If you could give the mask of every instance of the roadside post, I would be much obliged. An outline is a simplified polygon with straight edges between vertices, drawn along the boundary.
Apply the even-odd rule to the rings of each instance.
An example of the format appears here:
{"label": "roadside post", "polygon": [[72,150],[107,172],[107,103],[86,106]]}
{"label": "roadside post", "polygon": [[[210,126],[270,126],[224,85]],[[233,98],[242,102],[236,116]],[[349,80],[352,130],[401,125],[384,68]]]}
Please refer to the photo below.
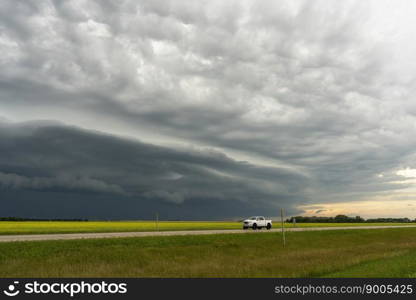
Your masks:
{"label": "roadside post", "polygon": [[156,230],[159,231],[159,223],[158,225],[159,221],[159,215],[160,214],[156,213]]}
{"label": "roadside post", "polygon": [[284,248],[286,243],[285,238],[284,222],[284,218],[283,209],[282,207],[280,212],[281,216],[281,226],[282,238],[283,242],[283,246]]}
{"label": "roadside post", "polygon": [[293,227],[296,227],[296,218],[293,217]]}

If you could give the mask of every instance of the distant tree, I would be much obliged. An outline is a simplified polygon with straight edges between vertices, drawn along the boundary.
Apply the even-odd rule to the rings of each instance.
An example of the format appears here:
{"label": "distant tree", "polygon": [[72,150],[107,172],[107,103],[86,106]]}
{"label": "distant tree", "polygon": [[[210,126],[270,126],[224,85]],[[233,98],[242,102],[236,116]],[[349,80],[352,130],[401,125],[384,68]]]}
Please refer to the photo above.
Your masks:
{"label": "distant tree", "polygon": [[374,219],[367,219],[366,222],[369,223],[404,223],[413,222],[408,218],[376,218]]}
{"label": "distant tree", "polygon": [[307,216],[295,216],[287,219],[286,222],[293,222],[294,219],[297,223],[361,223],[366,221],[361,216],[349,217],[345,215],[338,215],[334,217],[329,217]]}
{"label": "distant tree", "polygon": [[341,223],[345,223],[350,222],[351,217],[350,219],[348,216],[344,215],[338,215],[336,216],[335,216],[334,220],[336,221],[334,222]]}
{"label": "distant tree", "polygon": [[362,217],[358,216],[357,217],[356,215],[355,220],[354,222],[361,223],[361,222],[365,222],[365,221]]}

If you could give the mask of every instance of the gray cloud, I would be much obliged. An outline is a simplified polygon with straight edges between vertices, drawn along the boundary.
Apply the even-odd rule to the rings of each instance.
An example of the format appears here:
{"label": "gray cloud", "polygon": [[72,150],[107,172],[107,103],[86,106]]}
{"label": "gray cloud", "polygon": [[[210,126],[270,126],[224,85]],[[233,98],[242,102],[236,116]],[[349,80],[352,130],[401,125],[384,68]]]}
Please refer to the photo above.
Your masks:
{"label": "gray cloud", "polygon": [[[11,209],[9,201],[10,192],[21,195],[27,206],[38,207],[41,198],[60,198],[57,194],[71,195],[94,203],[96,207],[95,217],[106,217],[106,211],[102,211],[94,195],[104,195],[118,201],[118,206],[129,205],[133,202],[147,212],[149,204],[157,210],[165,204],[178,206],[177,212],[186,211],[186,207],[199,202],[215,203],[219,214],[223,216],[238,216],[251,213],[246,207],[260,206],[255,210],[266,213],[276,210],[283,203],[292,207],[292,198],[302,202],[300,194],[307,184],[305,176],[282,168],[261,167],[233,160],[221,153],[211,150],[190,151],[186,152],[142,143],[96,132],[87,131],[50,122],[32,122],[23,124],[5,123],[0,127],[0,147],[2,154],[0,161],[0,193],[5,211]],[[60,214],[60,200],[53,204],[56,214]],[[178,219],[182,216],[166,211],[165,215]],[[79,207],[76,211],[77,216],[84,216],[83,207]],[[26,192],[34,189],[37,193],[25,198]],[[195,212],[208,218],[214,218],[203,212]],[[148,214],[141,212],[140,216],[149,217],[153,216]]]}
{"label": "gray cloud", "polygon": [[81,190],[101,192],[119,193],[123,195],[123,190],[119,186],[111,184],[107,184],[99,180],[88,178],[73,178],[66,176],[52,178],[40,177],[26,177],[11,173],[0,173],[0,187],[7,189],[29,189],[46,190],[56,188],[62,188],[72,190]]}
{"label": "gray cloud", "polygon": [[[4,0],[0,6],[0,115],[13,121],[58,120],[70,125],[143,141],[164,149],[160,158],[140,163],[144,172],[136,175],[124,161],[119,160],[110,165],[96,162],[91,169],[80,164],[85,155],[94,160],[95,145],[82,149],[80,157],[59,148],[60,154],[46,149],[22,148],[15,160],[22,165],[42,154],[42,162],[54,172],[36,166],[38,179],[2,166],[0,170],[11,181],[10,176],[23,176],[14,179],[31,188],[43,181],[50,188],[62,188],[66,181],[73,182],[73,189],[108,189],[108,193],[125,193],[125,197],[152,199],[185,205],[187,201],[215,194],[216,199],[246,199],[244,193],[238,194],[233,190],[243,181],[251,191],[256,191],[254,198],[271,202],[275,194],[280,204],[294,210],[299,203],[353,201],[409,187],[409,184],[391,184],[399,179],[395,173],[399,168],[414,167],[416,139],[414,134],[416,65],[412,55],[416,51],[414,19],[416,7],[411,1],[400,1],[393,9],[388,1],[290,1],[153,1],[33,1],[19,2]],[[69,161],[86,172],[60,173],[56,166]],[[46,139],[57,128],[47,126],[33,132],[31,139]],[[181,162],[180,167],[173,163],[166,169],[160,161],[170,161],[174,153]],[[107,147],[120,149],[119,140],[109,139]],[[215,149],[210,155],[198,153],[198,148]],[[137,187],[132,181],[137,175],[141,179]],[[196,181],[190,180],[186,172],[192,173]],[[187,153],[186,159],[177,153]],[[245,159],[248,164],[236,163]],[[191,144],[196,149],[188,151]]]}

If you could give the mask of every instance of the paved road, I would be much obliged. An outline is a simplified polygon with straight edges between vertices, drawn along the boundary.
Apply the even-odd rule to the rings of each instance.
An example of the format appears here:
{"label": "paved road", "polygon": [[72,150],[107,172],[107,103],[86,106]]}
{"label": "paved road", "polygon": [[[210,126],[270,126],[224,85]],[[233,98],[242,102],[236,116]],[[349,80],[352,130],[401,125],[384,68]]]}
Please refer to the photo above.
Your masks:
{"label": "paved road", "polygon": [[[95,233],[51,234],[12,235],[0,235],[0,242],[27,241],[58,240],[84,239],[107,238],[140,237],[151,236],[163,236],[186,235],[196,235],[219,234],[230,234],[241,233],[252,234],[270,232],[280,232],[280,229],[264,230],[245,230],[239,229],[237,230],[199,230],[177,231],[142,232],[123,232],[101,233]],[[317,227],[295,228],[287,228],[284,230],[293,232],[304,231],[340,230],[345,229],[372,229],[393,228],[416,227],[416,225],[390,226],[354,226],[332,227]]]}

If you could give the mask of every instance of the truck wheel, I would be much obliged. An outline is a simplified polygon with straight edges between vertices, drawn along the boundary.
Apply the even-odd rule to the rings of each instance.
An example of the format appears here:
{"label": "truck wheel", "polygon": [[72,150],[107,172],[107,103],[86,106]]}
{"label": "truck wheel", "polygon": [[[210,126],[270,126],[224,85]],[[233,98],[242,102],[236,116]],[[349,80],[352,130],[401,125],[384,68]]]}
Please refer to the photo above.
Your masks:
{"label": "truck wheel", "polygon": [[270,230],[272,226],[271,225],[269,222],[266,227],[268,231],[269,230]]}
{"label": "truck wheel", "polygon": [[255,222],[252,226],[252,229],[255,230],[257,229],[257,225]]}

